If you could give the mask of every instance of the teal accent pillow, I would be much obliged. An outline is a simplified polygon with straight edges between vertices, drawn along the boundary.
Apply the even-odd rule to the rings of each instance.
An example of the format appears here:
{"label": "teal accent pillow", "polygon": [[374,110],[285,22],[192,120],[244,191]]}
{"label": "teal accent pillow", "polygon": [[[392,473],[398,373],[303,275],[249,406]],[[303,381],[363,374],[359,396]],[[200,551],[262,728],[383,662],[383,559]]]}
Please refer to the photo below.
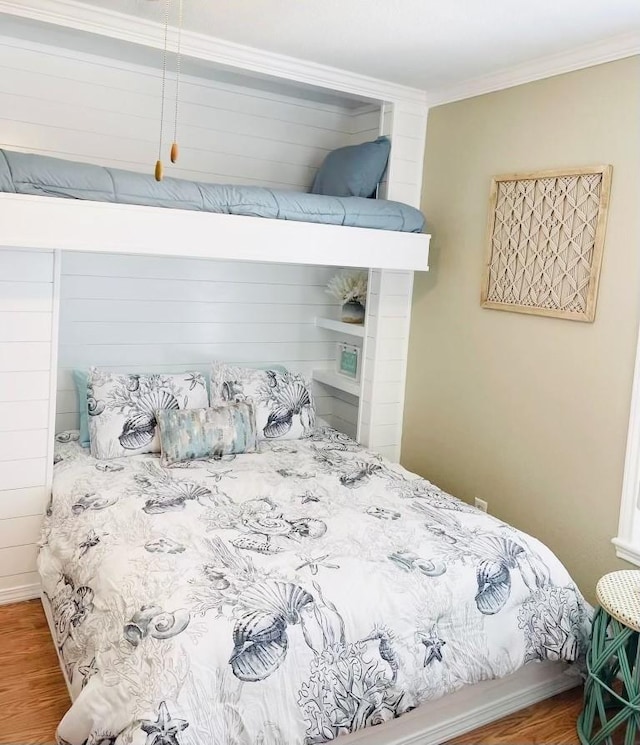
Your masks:
{"label": "teal accent pillow", "polygon": [[310,193],[329,196],[344,197],[354,196],[367,198],[373,195],[384,173],[390,152],[391,144],[388,137],[379,137],[374,141],[340,148],[329,153],[317,173]]}
{"label": "teal accent pillow", "polygon": [[90,447],[90,441],[88,419],[87,396],[88,370],[74,369],[72,374],[76,387],[79,414],[80,418],[80,428],[79,441],[82,447]]}
{"label": "teal accent pillow", "polygon": [[163,409],[156,411],[156,415],[161,449],[161,462],[163,466],[199,459],[217,458],[227,455],[256,452],[257,440],[255,410],[252,404],[245,402],[235,402],[213,408],[187,409],[183,410]]}

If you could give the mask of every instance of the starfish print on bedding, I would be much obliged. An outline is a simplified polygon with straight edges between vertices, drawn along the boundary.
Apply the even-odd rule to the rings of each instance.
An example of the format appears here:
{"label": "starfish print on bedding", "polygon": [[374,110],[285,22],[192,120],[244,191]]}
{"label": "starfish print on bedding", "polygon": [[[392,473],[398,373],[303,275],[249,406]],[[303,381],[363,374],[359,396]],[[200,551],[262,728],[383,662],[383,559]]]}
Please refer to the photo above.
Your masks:
{"label": "starfish print on bedding", "polygon": [[198,385],[205,387],[204,380],[200,374],[188,373],[184,381],[189,383],[189,391],[193,391]]}
{"label": "starfish print on bedding", "polygon": [[443,656],[442,647],[446,645],[446,642],[438,637],[434,628],[429,635],[422,633],[419,634],[421,643],[425,646],[425,651],[424,668],[429,665],[435,660],[442,662]]}
{"label": "starfish print on bedding", "polygon": [[92,528],[83,542],[79,544],[79,549],[81,549],[79,556],[82,557],[93,547],[99,544],[101,539],[99,535]]}
{"label": "starfish print on bedding", "polygon": [[303,505],[310,502],[319,502],[320,498],[316,495],[309,491],[306,492],[299,496]]}
{"label": "starfish print on bedding", "polygon": [[145,745],[180,745],[178,738],[178,734],[190,724],[185,720],[172,718],[164,701],[159,704],[158,713],[158,717],[156,721],[146,720],[141,720],[140,727],[147,735],[147,737]]}
{"label": "starfish print on bedding", "polygon": [[330,554],[325,554],[318,557],[314,557],[301,555],[299,558],[304,562],[296,567],[296,572],[306,567],[310,569],[312,575],[316,575],[320,567],[335,569],[339,569],[341,567],[337,564],[325,561],[330,557]]}
{"label": "starfish print on bedding", "polygon": [[88,665],[80,666],[78,669],[79,673],[83,676],[82,688],[84,688],[88,682],[98,671],[95,657],[93,657],[91,661]]}

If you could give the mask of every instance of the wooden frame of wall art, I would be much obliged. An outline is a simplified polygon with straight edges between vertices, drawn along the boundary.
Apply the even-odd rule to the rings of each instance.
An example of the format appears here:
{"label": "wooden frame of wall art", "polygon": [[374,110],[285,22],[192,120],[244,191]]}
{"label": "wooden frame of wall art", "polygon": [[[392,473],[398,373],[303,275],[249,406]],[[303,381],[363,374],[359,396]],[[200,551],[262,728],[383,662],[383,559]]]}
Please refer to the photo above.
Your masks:
{"label": "wooden frame of wall art", "polygon": [[589,322],[594,321],[610,193],[612,167],[607,165],[495,176],[492,180],[489,204],[486,257],[481,295],[481,307]]}

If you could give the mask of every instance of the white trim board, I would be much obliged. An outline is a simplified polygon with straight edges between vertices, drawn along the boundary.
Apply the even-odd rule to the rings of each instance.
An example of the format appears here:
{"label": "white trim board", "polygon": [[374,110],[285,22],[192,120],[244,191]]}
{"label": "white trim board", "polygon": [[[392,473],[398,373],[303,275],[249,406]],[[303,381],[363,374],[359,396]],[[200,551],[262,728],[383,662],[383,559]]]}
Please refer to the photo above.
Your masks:
{"label": "white trim board", "polygon": [[[323,65],[226,41],[191,31],[182,31],[181,48],[183,56],[205,61],[224,68],[253,74],[261,77],[280,79],[369,99],[426,106],[426,94],[420,90]],[[164,44],[163,24],[70,0],[0,0],[0,12],[11,16],[55,25],[155,49],[162,49]],[[169,45],[173,48],[177,41],[177,29],[171,27],[168,36]]]}
{"label": "white trim board", "polygon": [[[618,35],[556,54],[542,57],[477,78],[469,79],[459,83],[425,91],[311,62],[265,51],[184,30],[181,43],[184,56],[210,63],[218,67],[263,78],[297,82],[302,85],[342,93],[355,98],[402,103],[410,107],[434,106],[496,91],[557,75],[635,55],[640,53],[640,33],[634,32]],[[72,0],[0,0],[0,12],[18,19],[45,23],[147,48],[161,49],[163,45],[163,30],[161,24]],[[174,46],[177,39],[176,30],[169,28],[169,43]]]}
{"label": "white trim board", "polygon": [[346,745],[357,745],[366,741],[366,745],[438,745],[546,699],[580,685],[581,677],[565,663],[542,662],[529,664],[505,678],[483,682],[463,688],[431,703],[426,703],[405,715],[386,724],[346,736],[341,740]]}
{"label": "white trim board", "polygon": [[364,267],[427,271],[430,235],[390,231],[183,210],[1,193],[0,198],[0,247],[35,248],[167,256],[195,257],[244,261],[308,264],[324,266]]}
{"label": "white trim board", "polygon": [[30,584],[22,585],[15,587],[0,589],[0,605],[4,605],[26,601],[39,597],[41,592],[41,587],[39,583],[32,583]]}
{"label": "white trim board", "polygon": [[636,354],[625,461],[619,520],[618,534],[612,541],[616,548],[616,555],[620,558],[640,566],[640,411],[640,329],[636,349]]}
{"label": "white trim board", "polygon": [[509,88],[543,79],[640,54],[640,32],[632,32],[619,35],[557,54],[543,57],[490,74],[447,87],[427,91],[427,98],[430,107],[452,102]]}

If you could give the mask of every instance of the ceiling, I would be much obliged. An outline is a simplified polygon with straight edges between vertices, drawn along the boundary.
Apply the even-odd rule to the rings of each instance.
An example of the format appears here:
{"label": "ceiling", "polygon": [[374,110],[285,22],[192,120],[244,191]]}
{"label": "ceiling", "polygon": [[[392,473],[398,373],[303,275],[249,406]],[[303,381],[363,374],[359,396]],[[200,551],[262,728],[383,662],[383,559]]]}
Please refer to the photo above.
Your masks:
{"label": "ceiling", "polygon": [[[287,55],[426,90],[451,87],[543,58],[607,40],[617,36],[640,33],[640,0],[417,0],[184,0],[184,28],[229,41]],[[165,0],[84,0],[88,4],[157,21],[163,21]],[[177,16],[178,0],[171,0],[173,19]]]}

